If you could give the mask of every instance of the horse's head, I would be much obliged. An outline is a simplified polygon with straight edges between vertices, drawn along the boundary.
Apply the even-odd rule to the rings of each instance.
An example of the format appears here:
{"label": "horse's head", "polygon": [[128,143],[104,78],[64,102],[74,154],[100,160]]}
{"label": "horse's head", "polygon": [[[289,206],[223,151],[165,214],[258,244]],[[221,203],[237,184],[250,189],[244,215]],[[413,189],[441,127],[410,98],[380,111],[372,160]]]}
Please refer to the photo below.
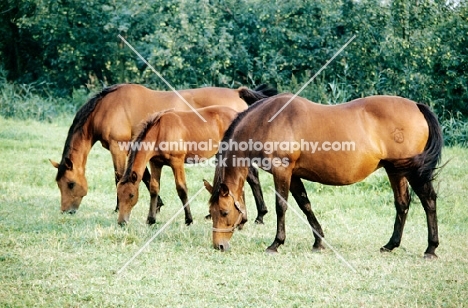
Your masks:
{"label": "horse's head", "polygon": [[117,189],[118,207],[119,211],[118,224],[121,225],[125,225],[129,220],[130,215],[131,211],[137,202],[139,194],[139,184],[141,180],[135,171],[132,171],[129,176],[124,176],[118,184]]}
{"label": "horse's head", "polygon": [[[234,231],[237,227],[242,228],[243,224],[247,221],[246,212],[240,202],[240,195],[236,195],[231,192],[226,184],[222,183],[220,184],[218,192],[213,192],[213,187],[208,182],[204,180],[205,187],[212,195],[209,211],[213,222],[212,236],[214,248],[223,251],[230,249],[229,241],[232,236]],[[212,197],[215,193],[216,198]]]}
{"label": "horse's head", "polygon": [[74,214],[79,207],[83,197],[86,196],[88,188],[83,168],[74,168],[72,160],[69,158],[65,158],[61,164],[54,161],[50,160],[51,164],[58,169],[56,180],[58,186],[61,194],[61,211],[67,213]]}

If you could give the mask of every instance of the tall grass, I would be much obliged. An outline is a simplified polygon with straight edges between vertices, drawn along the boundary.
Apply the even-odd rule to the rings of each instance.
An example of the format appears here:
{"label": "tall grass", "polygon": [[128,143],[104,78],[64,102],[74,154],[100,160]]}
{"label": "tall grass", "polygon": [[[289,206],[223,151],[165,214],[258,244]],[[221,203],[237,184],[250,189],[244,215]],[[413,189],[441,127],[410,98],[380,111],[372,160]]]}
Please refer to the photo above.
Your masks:
{"label": "tall grass", "polygon": [[82,90],[74,91],[70,98],[63,98],[55,97],[48,89],[47,84],[42,83],[38,84],[34,83],[30,84],[17,84],[9,82],[6,77],[6,71],[0,68],[0,116],[7,118],[12,118],[24,120],[29,119],[39,121],[45,121],[49,122],[62,115],[70,115],[75,113],[78,107],[86,101],[86,91]]}
{"label": "tall grass", "polygon": [[459,112],[454,115],[450,112],[441,123],[446,145],[453,146],[457,145],[461,146],[466,147],[468,146],[468,122],[466,118]]}

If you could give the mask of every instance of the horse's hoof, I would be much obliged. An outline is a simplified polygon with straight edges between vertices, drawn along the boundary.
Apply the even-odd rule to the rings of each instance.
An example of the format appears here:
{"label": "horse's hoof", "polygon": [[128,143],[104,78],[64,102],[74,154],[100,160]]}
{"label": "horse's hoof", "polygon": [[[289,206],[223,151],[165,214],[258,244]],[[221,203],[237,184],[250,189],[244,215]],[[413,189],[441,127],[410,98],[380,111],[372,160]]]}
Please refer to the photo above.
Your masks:
{"label": "horse's hoof", "polygon": [[186,219],[185,222],[186,225],[189,226],[193,223],[193,219]]}
{"label": "horse's hoof", "polygon": [[429,260],[434,260],[438,259],[438,256],[436,254],[432,253],[425,253],[424,255],[424,259]]}
{"label": "horse's hoof", "polygon": [[262,218],[258,218],[258,216],[255,220],[255,224],[259,224],[263,225],[264,223]]}
{"label": "horse's hoof", "polygon": [[385,247],[381,247],[380,250],[381,253],[386,253],[391,252],[391,250]]}
{"label": "horse's hoof", "polygon": [[312,249],[312,252],[317,253],[321,253],[324,249],[325,251],[325,247],[321,245],[320,245],[317,247],[314,246]]}
{"label": "horse's hoof", "polygon": [[156,223],[156,221],[154,217],[148,217],[146,222],[148,225],[152,225]]}
{"label": "horse's hoof", "polygon": [[274,255],[278,253],[277,249],[271,249],[267,248],[265,251],[265,253],[270,255]]}

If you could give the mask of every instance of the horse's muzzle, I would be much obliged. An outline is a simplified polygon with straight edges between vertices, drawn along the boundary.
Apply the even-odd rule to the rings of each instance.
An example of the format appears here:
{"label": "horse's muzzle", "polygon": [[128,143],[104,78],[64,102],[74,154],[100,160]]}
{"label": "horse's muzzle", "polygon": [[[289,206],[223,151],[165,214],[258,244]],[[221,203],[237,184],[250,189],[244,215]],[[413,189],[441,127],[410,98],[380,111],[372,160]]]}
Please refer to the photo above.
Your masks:
{"label": "horse's muzzle", "polygon": [[230,249],[230,245],[228,241],[222,241],[222,242],[214,244],[214,248],[216,249],[225,252],[223,251],[228,251]]}
{"label": "horse's muzzle", "polygon": [[127,215],[123,214],[120,211],[119,216],[119,217],[117,221],[118,225],[120,225],[122,227],[126,226],[128,224],[129,220],[129,218],[130,218],[128,214]]}
{"label": "horse's muzzle", "polygon": [[75,214],[77,210],[75,209],[68,209],[70,210],[66,210],[62,211],[62,214],[66,213],[71,215]]}

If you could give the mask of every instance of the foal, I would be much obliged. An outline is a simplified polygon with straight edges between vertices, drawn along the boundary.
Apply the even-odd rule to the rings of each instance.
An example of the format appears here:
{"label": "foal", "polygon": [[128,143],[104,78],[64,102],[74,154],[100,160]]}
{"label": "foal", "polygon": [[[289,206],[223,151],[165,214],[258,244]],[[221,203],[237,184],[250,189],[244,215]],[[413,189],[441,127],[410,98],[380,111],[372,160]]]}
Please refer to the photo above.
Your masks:
{"label": "foal", "polygon": [[122,225],[128,222],[132,209],[138,201],[138,188],[148,162],[150,163],[151,171],[150,191],[151,195],[150,206],[147,220],[147,224],[154,224],[156,214],[158,209],[157,198],[159,194],[161,170],[164,165],[171,166],[175,179],[176,189],[184,207],[186,224],[190,225],[193,220],[188,203],[184,163],[212,157],[218,151],[218,144],[223,137],[224,133],[237,115],[237,111],[225,106],[212,106],[196,110],[207,122],[203,122],[197,114],[191,111],[174,111],[168,110],[154,114],[142,124],[140,132],[132,142],[132,147],[141,149],[131,149],[129,153],[126,168],[123,176],[117,186],[118,203],[119,211],[118,223]]}

